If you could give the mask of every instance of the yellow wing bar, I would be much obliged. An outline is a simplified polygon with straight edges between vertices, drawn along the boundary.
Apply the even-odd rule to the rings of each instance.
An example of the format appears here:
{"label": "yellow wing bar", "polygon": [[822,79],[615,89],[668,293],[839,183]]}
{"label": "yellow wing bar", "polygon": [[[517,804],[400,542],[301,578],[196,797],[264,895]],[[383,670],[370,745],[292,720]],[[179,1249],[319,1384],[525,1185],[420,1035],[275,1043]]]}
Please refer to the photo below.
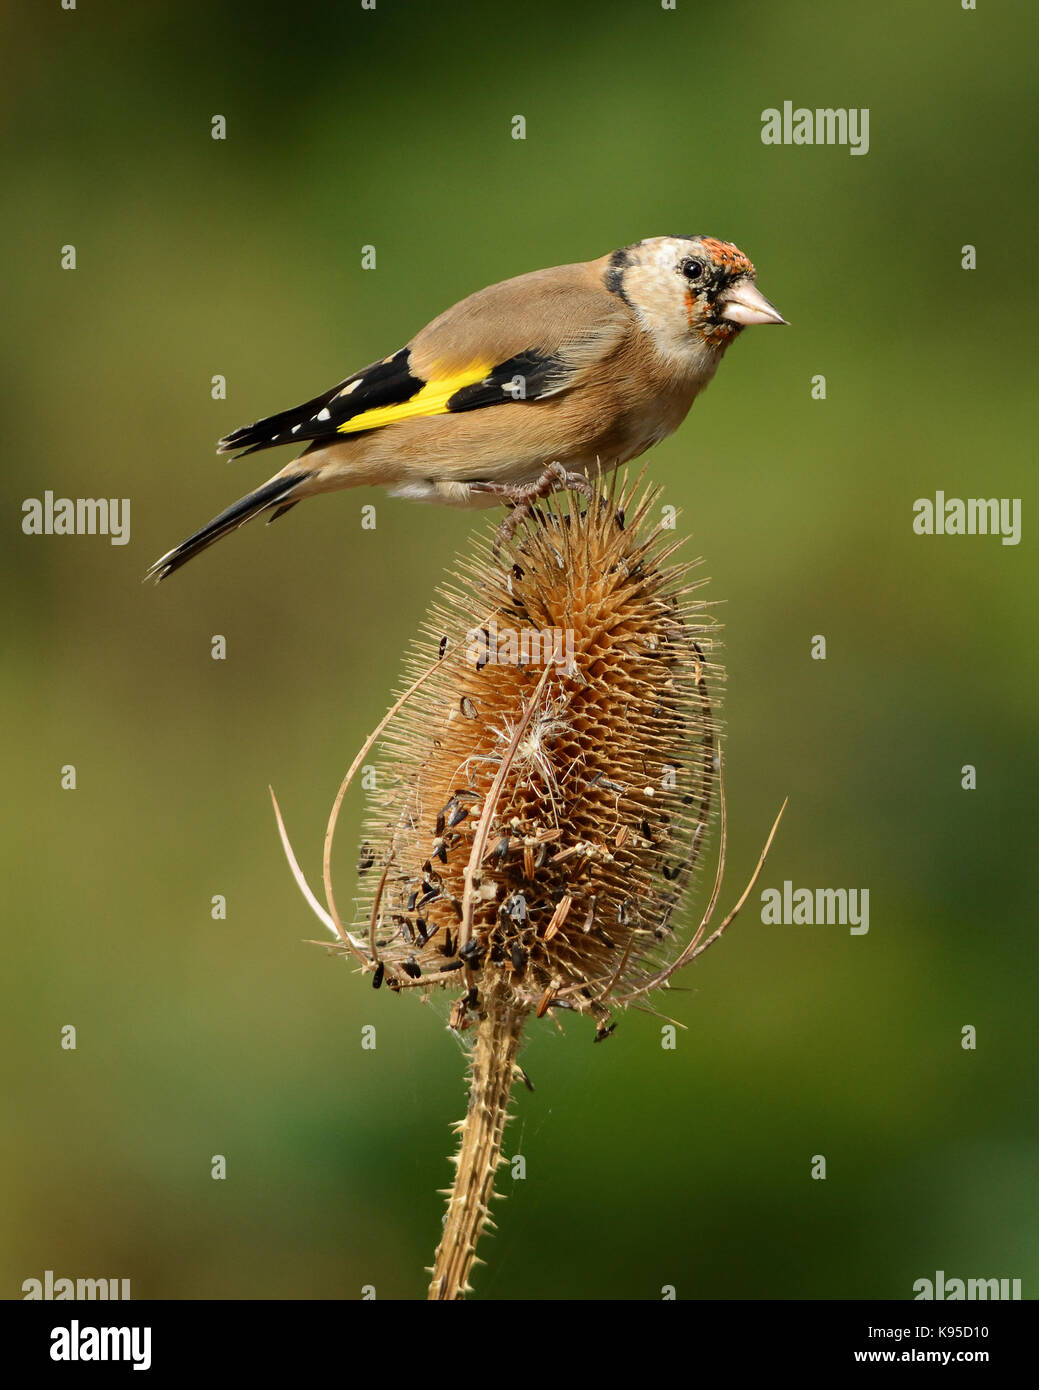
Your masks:
{"label": "yellow wing bar", "polygon": [[412,418],[448,413],[448,402],[460,389],[483,381],[494,369],[494,363],[487,361],[474,363],[447,376],[434,378],[426,382],[417,393],[404,403],[376,407],[357,415],[337,426],[337,432],[345,434],[373,429]]}

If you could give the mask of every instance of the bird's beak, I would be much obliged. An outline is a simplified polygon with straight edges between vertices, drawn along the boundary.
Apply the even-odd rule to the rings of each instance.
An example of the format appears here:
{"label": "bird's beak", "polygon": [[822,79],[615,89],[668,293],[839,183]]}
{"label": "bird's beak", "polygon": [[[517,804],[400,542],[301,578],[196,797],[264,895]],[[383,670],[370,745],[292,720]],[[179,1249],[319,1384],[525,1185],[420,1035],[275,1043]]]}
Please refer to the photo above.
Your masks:
{"label": "bird's beak", "polygon": [[787,324],[786,320],[749,280],[740,280],[726,290],[720,298],[720,302],[723,306],[721,314],[722,318],[743,326],[762,324]]}

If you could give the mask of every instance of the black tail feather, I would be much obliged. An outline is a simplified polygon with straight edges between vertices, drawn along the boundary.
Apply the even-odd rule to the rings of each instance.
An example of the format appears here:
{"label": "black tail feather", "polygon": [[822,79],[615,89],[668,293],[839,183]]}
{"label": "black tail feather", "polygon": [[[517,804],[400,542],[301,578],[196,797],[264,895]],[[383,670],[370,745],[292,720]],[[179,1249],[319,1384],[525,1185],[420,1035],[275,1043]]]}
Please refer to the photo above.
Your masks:
{"label": "black tail feather", "polygon": [[297,505],[300,499],[294,499],[280,505],[272,511],[271,515],[267,519],[267,525],[278,519]]}
{"label": "black tail feather", "polygon": [[235,430],[218,442],[218,453],[234,453],[240,458],[258,451],[284,444],[306,442],[330,433],[326,424],[316,422],[315,417],[341,391],[342,382],[307,402]]}
{"label": "black tail feather", "polygon": [[256,490],[240,499],[152,565],[144,578],[160,582],[178,569],[189,560],[223,536],[280,502],[271,520],[294,504],[284,500],[308,477],[306,473],[273,478]]}

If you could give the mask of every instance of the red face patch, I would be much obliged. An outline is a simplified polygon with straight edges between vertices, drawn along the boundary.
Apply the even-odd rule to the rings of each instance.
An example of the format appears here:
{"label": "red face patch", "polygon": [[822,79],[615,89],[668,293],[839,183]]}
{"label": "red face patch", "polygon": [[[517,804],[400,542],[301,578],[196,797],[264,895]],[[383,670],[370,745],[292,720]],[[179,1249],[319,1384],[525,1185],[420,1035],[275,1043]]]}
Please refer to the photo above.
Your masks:
{"label": "red face patch", "polygon": [[689,327],[698,333],[709,346],[723,350],[735,335],[738,327],[732,322],[721,319],[711,322],[702,317],[694,292],[690,288],[685,295],[685,306]]}
{"label": "red face patch", "polygon": [[756,274],[754,266],[739,248],[732,244],[708,237],[704,237],[700,241],[714,262],[732,274]]}

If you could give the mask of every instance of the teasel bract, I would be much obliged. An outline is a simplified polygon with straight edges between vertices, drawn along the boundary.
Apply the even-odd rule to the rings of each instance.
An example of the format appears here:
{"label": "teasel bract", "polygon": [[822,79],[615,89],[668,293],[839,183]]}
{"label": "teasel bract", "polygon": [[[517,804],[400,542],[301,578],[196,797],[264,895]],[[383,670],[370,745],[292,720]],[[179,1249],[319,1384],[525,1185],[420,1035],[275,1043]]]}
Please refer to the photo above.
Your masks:
{"label": "teasel bract", "polygon": [[[471,1039],[469,1102],[428,1297],[457,1300],[465,1295],[479,1237],[486,1225],[507,1112],[523,1030],[532,1021],[565,1010],[590,1017],[596,1042],[610,1036],[616,1009],[639,1004],[720,936],[746,899],[771,843],[773,828],[750,885],[726,919],[708,936],[724,868],[725,818],[717,718],[717,630],[690,564],[671,560],[682,542],[660,522],[659,493],[623,481],[592,501],[573,493],[558,496],[520,521],[504,558],[486,541],[460,562],[453,584],[441,589],[407,663],[410,684],[359,753],[339,790],[326,833],[324,864],[325,909],[308,888],[277,817],[299,886],[343,950],[392,990],[453,991],[449,1026]],[[332,888],[331,851],[340,806],[351,779],[378,741],[377,777],[358,864],[362,890],[352,928],[342,923]],[[677,915],[693,878],[716,803],[721,805],[718,867],[707,911],[683,944]]]}

